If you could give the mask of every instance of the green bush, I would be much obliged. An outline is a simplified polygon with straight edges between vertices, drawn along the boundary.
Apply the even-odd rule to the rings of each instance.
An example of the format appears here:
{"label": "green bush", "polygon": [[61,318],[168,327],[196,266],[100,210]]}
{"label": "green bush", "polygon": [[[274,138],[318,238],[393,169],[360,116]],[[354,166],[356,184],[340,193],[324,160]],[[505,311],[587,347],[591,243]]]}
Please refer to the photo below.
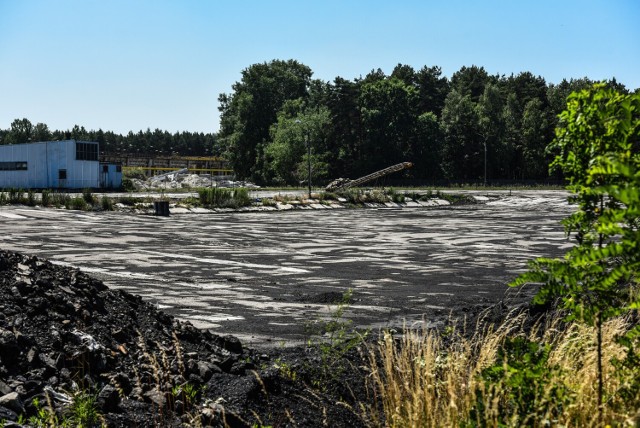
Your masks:
{"label": "green bush", "polygon": [[102,196],[101,200],[101,204],[102,210],[107,211],[113,211],[114,209],[113,202],[110,198],[106,196]]}
{"label": "green bush", "polygon": [[86,202],[86,203],[90,205],[94,205],[95,203],[95,199],[90,188],[84,188],[82,192],[83,198]]}
{"label": "green bush", "polygon": [[133,184],[132,180],[128,178],[123,178],[122,180],[121,187],[123,191],[130,192],[135,190],[135,186]]}
{"label": "green bush", "polygon": [[24,202],[23,200],[23,196],[24,191],[21,189],[10,188],[8,191],[8,198],[9,204],[19,204]]}
{"label": "green bush", "polygon": [[71,198],[68,194],[62,193],[53,193],[51,200],[52,205],[58,208],[63,207],[61,206],[67,207]]}
{"label": "green bush", "polygon": [[234,204],[238,207],[245,207],[251,205],[252,201],[249,195],[249,192],[247,188],[236,188],[233,195]]}
{"label": "green bush", "polygon": [[77,210],[81,210],[85,211],[89,209],[89,205],[84,198],[80,197],[75,197],[73,198],[69,198],[65,206],[68,209]]}
{"label": "green bush", "polygon": [[41,206],[46,207],[50,206],[51,202],[51,194],[50,190],[46,189],[43,189],[41,195]]}
{"label": "green bush", "polygon": [[239,188],[233,189],[212,187],[210,188],[201,188],[197,190],[200,202],[204,207],[229,208],[237,208],[251,205],[252,201],[249,195],[248,189],[244,188]]}

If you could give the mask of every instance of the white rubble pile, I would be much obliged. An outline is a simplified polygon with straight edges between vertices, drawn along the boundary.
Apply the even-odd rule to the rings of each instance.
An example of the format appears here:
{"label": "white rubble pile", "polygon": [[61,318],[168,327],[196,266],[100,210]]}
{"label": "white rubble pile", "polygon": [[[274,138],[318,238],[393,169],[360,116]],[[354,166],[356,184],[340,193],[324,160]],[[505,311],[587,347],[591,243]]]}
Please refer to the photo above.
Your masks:
{"label": "white rubble pile", "polygon": [[199,187],[242,187],[256,189],[261,187],[249,182],[239,181],[233,181],[211,176],[207,174],[200,175],[176,172],[172,174],[163,174],[159,176],[152,177],[146,180],[142,180],[131,178],[132,185],[138,190],[159,189],[201,188]]}

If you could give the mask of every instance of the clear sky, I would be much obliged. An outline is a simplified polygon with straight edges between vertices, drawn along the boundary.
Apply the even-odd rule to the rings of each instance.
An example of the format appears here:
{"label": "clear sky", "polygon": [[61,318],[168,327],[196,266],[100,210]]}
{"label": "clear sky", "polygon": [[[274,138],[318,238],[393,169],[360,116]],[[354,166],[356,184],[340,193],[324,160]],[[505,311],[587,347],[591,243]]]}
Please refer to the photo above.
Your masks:
{"label": "clear sky", "polygon": [[295,59],[310,67],[315,77],[330,82],[337,76],[352,80],[380,67],[388,75],[399,62],[417,68],[439,65],[448,78],[463,66],[481,65],[491,74],[511,75],[527,70],[555,84],[566,78],[616,79],[631,89],[640,88],[640,0],[384,0],[53,0],[0,0],[0,128],[7,129],[16,117],[46,123],[52,129],[71,129],[75,124],[123,133],[149,128],[176,131],[216,132],[219,127],[218,94],[231,92],[233,83],[241,79],[241,71],[252,64],[278,59]]}

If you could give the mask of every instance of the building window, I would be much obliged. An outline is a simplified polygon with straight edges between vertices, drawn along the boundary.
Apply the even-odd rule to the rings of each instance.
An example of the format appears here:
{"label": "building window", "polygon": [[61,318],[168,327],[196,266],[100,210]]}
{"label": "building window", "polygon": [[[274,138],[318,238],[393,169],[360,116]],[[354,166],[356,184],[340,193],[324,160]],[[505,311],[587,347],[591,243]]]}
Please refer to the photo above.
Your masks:
{"label": "building window", "polygon": [[102,172],[104,173],[108,173],[108,165],[102,165]]}
{"label": "building window", "polygon": [[0,171],[13,171],[26,170],[28,169],[27,164],[27,162],[19,161],[15,162],[0,162]]}
{"label": "building window", "polygon": [[67,170],[65,169],[60,169],[59,172],[58,176],[59,180],[66,180],[67,178]]}
{"label": "building window", "polygon": [[86,143],[76,142],[76,160],[98,161],[98,145],[95,143]]}

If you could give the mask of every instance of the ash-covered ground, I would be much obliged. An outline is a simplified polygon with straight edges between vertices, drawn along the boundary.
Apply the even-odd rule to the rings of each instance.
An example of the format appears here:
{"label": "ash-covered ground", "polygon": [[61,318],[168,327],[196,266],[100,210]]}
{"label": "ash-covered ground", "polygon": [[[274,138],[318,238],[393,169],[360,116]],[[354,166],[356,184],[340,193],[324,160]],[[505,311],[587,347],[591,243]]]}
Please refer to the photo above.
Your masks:
{"label": "ash-covered ground", "polygon": [[173,216],[166,218],[118,213],[79,212],[21,207],[0,207],[0,250],[0,263],[0,422],[36,415],[34,398],[51,403],[60,422],[70,418],[68,402],[82,392],[96,397],[100,420],[109,426],[363,426],[368,422],[361,405],[374,406],[366,381],[365,345],[354,346],[335,365],[315,346],[322,341],[323,327],[346,291],[353,291],[341,321],[374,334],[381,328],[420,324],[442,326],[450,318],[472,317],[483,309],[494,308],[497,318],[509,308],[529,300],[527,293],[507,292],[506,284],[535,256],[560,256],[570,245],[558,221],[570,212],[564,192],[516,192],[484,197],[479,205],[430,209],[373,209]]}

